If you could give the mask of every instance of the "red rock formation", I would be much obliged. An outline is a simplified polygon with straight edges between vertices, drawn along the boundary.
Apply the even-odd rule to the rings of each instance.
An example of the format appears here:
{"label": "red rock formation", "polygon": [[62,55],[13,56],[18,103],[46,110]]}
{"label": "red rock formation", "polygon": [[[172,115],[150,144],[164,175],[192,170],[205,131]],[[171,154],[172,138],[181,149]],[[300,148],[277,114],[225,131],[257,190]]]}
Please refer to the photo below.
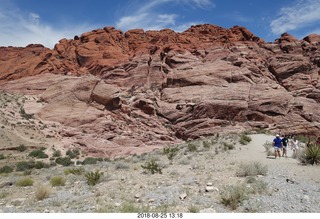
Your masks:
{"label": "red rock formation", "polygon": [[[59,122],[65,126],[64,136],[74,136],[76,142],[92,153],[108,155],[132,153],[151,149],[190,138],[196,138],[224,131],[243,131],[250,128],[265,128],[276,131],[280,129],[292,133],[319,133],[320,125],[320,113],[318,105],[320,100],[319,70],[320,65],[319,42],[317,35],[311,35],[300,41],[288,34],[284,34],[273,43],[266,43],[245,28],[236,26],[229,29],[206,24],[193,26],[184,32],[178,33],[168,29],[156,31],[131,30],[125,33],[110,27],[82,34],[71,40],[63,39],[51,50],[38,45],[31,45],[25,48],[0,47],[0,89],[34,95],[40,95],[45,104],[37,114],[38,118]],[[88,134],[83,136],[82,130],[86,130]]]}

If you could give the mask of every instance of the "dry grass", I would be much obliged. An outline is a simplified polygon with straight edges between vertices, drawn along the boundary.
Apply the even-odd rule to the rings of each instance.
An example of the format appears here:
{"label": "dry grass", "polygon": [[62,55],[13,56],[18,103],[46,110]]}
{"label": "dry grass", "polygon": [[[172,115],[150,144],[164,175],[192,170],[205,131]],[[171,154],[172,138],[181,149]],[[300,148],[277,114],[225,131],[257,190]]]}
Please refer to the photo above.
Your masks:
{"label": "dry grass", "polygon": [[35,193],[35,198],[38,200],[42,200],[48,198],[52,192],[50,187],[44,185],[40,185],[42,186],[38,187]]}

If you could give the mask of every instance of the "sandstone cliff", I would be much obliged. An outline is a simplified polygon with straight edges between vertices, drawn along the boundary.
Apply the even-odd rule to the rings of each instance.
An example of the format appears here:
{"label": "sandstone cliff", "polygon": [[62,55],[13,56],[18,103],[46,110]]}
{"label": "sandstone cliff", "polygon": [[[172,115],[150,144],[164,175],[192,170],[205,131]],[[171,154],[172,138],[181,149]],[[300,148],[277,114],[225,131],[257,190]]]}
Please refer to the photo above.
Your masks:
{"label": "sandstone cliff", "polygon": [[[0,89],[10,92],[15,92],[38,96],[44,104],[36,113],[37,119],[59,122],[66,128],[60,132],[62,136],[73,137],[75,142],[93,153],[119,154],[124,153],[133,153],[184,140],[197,138],[224,131],[242,131],[253,128],[294,133],[305,133],[318,135],[320,128],[320,112],[319,108],[320,94],[320,35],[311,34],[300,41],[286,33],[272,43],[267,43],[243,27],[236,26],[229,29],[207,24],[194,26],[181,33],[166,29],[158,31],[131,30],[125,33],[110,27],[88,32],[69,40],[62,38],[53,50],[37,45],[30,45],[24,48],[8,47],[0,47]],[[87,134],[83,136],[83,129]]]}

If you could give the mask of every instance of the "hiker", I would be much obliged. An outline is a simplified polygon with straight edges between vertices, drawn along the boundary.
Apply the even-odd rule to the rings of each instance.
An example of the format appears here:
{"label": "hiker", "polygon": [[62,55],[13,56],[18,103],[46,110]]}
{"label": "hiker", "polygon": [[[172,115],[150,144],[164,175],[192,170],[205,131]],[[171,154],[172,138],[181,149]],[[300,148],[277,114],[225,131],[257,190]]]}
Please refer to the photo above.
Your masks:
{"label": "hiker", "polygon": [[283,145],[282,150],[283,152],[282,157],[284,157],[284,155],[287,159],[287,149],[288,143],[289,141],[288,136],[284,135],[284,137],[282,139],[282,147]]}
{"label": "hiker", "polygon": [[282,147],[282,139],[281,139],[279,134],[277,134],[275,139],[273,141],[273,145],[275,152],[274,150],[275,155],[275,159],[277,158],[277,154],[279,158],[281,157],[280,152],[280,151]]}
{"label": "hiker", "polygon": [[293,156],[294,158],[297,154],[298,149],[299,151],[299,141],[294,137],[293,137],[290,142],[290,146],[293,151]]}

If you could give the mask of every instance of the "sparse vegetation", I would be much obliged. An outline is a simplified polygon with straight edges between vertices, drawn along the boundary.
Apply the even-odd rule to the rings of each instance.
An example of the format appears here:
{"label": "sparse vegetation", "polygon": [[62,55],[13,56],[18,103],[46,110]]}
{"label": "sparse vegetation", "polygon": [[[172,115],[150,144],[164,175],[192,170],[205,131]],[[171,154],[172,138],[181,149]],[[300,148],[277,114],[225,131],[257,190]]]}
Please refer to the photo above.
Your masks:
{"label": "sparse vegetation", "polygon": [[50,183],[53,187],[60,186],[64,186],[66,181],[65,178],[64,178],[61,176],[55,176],[50,179]]}
{"label": "sparse vegetation", "polygon": [[203,147],[206,149],[210,149],[211,145],[209,142],[210,141],[203,141]]}
{"label": "sparse vegetation", "polygon": [[200,210],[199,207],[196,206],[196,205],[192,205],[188,207],[188,211],[191,213],[199,213]]}
{"label": "sparse vegetation", "polygon": [[96,172],[91,171],[93,172],[89,172],[85,174],[86,179],[88,184],[89,185],[93,186],[97,184],[102,176],[103,176],[103,172],[101,172],[98,170],[94,171]]}
{"label": "sparse vegetation", "polygon": [[153,174],[157,173],[162,174],[162,169],[157,162],[153,159],[152,159],[146,163],[144,164],[146,165],[141,165],[141,167],[147,172],[151,172],[149,173]]}
{"label": "sparse vegetation", "polygon": [[41,185],[43,186],[38,187],[35,193],[35,196],[37,200],[41,200],[45,199],[49,197],[51,193],[51,188],[47,187],[49,186]]}
{"label": "sparse vegetation", "polygon": [[300,154],[299,159],[301,163],[314,165],[315,164],[320,164],[320,147],[317,145],[313,144],[310,146],[305,148],[303,152],[303,153]]}
{"label": "sparse vegetation", "polygon": [[193,143],[189,143],[187,146],[189,152],[193,152],[197,151],[197,146]]}
{"label": "sparse vegetation", "polygon": [[84,165],[88,165],[97,164],[98,160],[99,159],[91,157],[87,157],[83,160],[82,164]]}
{"label": "sparse vegetation", "polygon": [[20,111],[19,111],[22,118],[23,118],[27,120],[33,119],[34,115],[32,114],[27,114],[22,106],[20,107]]}
{"label": "sparse vegetation", "polygon": [[21,187],[32,186],[34,182],[30,177],[23,177],[25,178],[21,178],[16,182],[16,186]]}
{"label": "sparse vegetation", "polygon": [[235,147],[236,146],[232,143],[223,142],[223,147],[224,151],[233,150]]}
{"label": "sparse vegetation", "polygon": [[48,155],[44,153],[45,152],[41,149],[37,149],[39,150],[34,150],[29,153],[30,158],[31,157],[40,158],[48,158]]}
{"label": "sparse vegetation", "polygon": [[177,154],[179,150],[179,148],[177,147],[166,147],[164,148],[163,149],[163,155],[164,153],[171,162],[173,159]]}
{"label": "sparse vegetation", "polygon": [[61,151],[59,150],[57,150],[53,152],[52,156],[55,157],[61,157]]}
{"label": "sparse vegetation", "polygon": [[248,192],[245,185],[243,184],[239,184],[241,185],[227,186],[225,187],[220,194],[221,200],[221,201],[225,206],[229,206],[232,210],[238,209],[237,208],[244,200],[248,198]]}
{"label": "sparse vegetation", "polygon": [[251,137],[243,133],[244,134],[241,134],[240,138],[239,143],[243,145],[247,145],[252,140]]}
{"label": "sparse vegetation", "polygon": [[34,168],[35,168],[35,161],[31,160],[29,161],[21,161],[16,164],[16,171],[21,171],[30,170]]}
{"label": "sparse vegetation", "polygon": [[261,175],[266,175],[268,170],[267,166],[265,165],[263,165],[259,162],[252,162],[248,164],[241,164],[239,168],[239,169],[236,174],[239,177],[254,176]]}
{"label": "sparse vegetation", "polygon": [[58,159],[57,157],[55,161],[58,165],[59,164],[63,166],[70,166],[72,163],[71,159],[69,158],[71,157],[58,157]]}
{"label": "sparse vegetation", "polygon": [[69,150],[71,149],[67,150],[66,155],[70,157],[71,159],[75,158],[80,155],[80,153],[79,149],[77,149]]}
{"label": "sparse vegetation", "polygon": [[3,154],[0,154],[0,160],[2,160],[6,158]]}
{"label": "sparse vegetation", "polygon": [[81,175],[85,172],[84,168],[80,167],[79,168],[75,168],[67,169],[64,170],[64,174],[67,175],[71,174],[76,175]]}
{"label": "sparse vegetation", "polygon": [[5,173],[9,173],[13,172],[14,168],[10,166],[6,165],[0,168],[0,174]]}
{"label": "sparse vegetation", "polygon": [[22,152],[26,150],[27,149],[25,145],[24,144],[20,144],[18,148],[16,149],[20,152]]}

